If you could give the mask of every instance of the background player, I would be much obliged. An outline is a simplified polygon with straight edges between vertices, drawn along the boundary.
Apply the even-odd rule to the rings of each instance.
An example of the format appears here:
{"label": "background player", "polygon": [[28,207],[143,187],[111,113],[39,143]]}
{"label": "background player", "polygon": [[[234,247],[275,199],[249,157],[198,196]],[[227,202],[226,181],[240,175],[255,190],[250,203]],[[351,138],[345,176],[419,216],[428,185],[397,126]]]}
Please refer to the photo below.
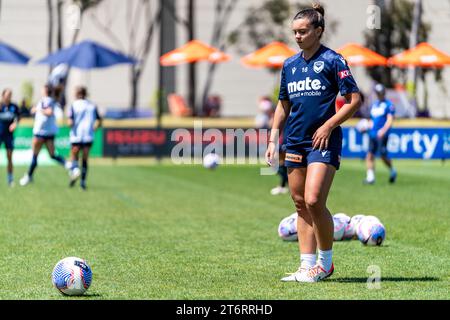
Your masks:
{"label": "background player", "polygon": [[[336,171],[339,167],[342,147],[342,130],[339,126],[354,114],[360,105],[359,90],[343,57],[321,44],[320,40],[325,28],[324,11],[321,6],[316,4],[311,8],[300,11],[293,20],[292,27],[296,42],[303,51],[286,60],[282,70],[279,99],[282,103],[277,106],[266,156],[268,162],[272,163],[276,148],[275,138],[285,124],[286,146],[285,164],[288,168],[289,187],[298,215],[298,226],[300,261],[300,267],[296,273],[282,279],[282,281],[317,282],[331,275],[334,269],[332,258],[333,234],[333,221],[330,213],[326,206],[327,197]],[[346,102],[341,108],[336,114],[335,102],[338,92],[346,98]],[[316,263],[316,252],[318,248],[318,260]]]}
{"label": "background player", "polygon": [[68,123],[71,128],[70,134],[71,150],[71,159],[72,163],[71,168],[71,176],[70,187],[74,186],[79,175],[78,159],[80,151],[82,152],[82,159],[81,180],[80,185],[83,190],[86,190],[86,180],[88,168],[88,157],[94,138],[94,133],[97,128],[101,127],[102,123],[102,119],[99,115],[97,108],[92,102],[86,99],[87,95],[87,91],[85,87],[77,87],[75,90],[75,96],[76,100],[73,102],[68,111]]}
{"label": "background player", "polygon": [[33,130],[32,149],[33,154],[31,163],[28,171],[20,180],[20,185],[24,186],[33,181],[33,175],[38,163],[38,156],[43,145],[45,144],[51,158],[63,166],[65,166],[65,161],[63,157],[55,154],[54,140],[55,136],[58,132],[58,128],[54,112],[57,105],[56,101],[52,97],[53,90],[50,85],[45,85],[42,92],[43,97],[41,99],[31,110],[31,114],[35,114]]}
{"label": "background player", "polygon": [[378,99],[371,105],[370,112],[371,122],[369,125],[370,129],[369,134],[370,139],[369,150],[366,156],[366,165],[367,169],[366,178],[363,182],[366,184],[371,184],[375,183],[375,155],[379,149],[381,159],[390,170],[389,182],[394,183],[397,177],[397,173],[392,164],[392,160],[388,158],[387,151],[387,145],[389,133],[393,123],[394,119],[395,110],[394,106],[390,100],[386,99],[385,94],[386,94],[385,87],[381,84],[377,84],[374,89]]}
{"label": "background player", "polygon": [[0,147],[3,142],[5,144],[7,159],[7,181],[8,185],[12,187],[14,185],[13,172],[13,166],[12,157],[14,146],[14,139],[13,134],[19,122],[20,118],[19,107],[15,104],[11,102],[12,95],[12,91],[9,89],[4,89],[2,93],[2,98],[0,110]]}

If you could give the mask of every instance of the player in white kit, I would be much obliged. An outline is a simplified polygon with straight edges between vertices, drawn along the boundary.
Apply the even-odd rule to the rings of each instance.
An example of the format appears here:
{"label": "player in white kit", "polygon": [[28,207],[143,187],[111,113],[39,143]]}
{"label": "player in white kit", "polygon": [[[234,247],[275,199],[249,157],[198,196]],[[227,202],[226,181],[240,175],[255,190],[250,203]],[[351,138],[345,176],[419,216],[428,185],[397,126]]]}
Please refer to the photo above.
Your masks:
{"label": "player in white kit", "polygon": [[75,90],[75,100],[68,110],[68,123],[71,128],[70,134],[71,150],[71,167],[72,175],[71,173],[70,187],[74,186],[78,177],[79,167],[78,161],[80,150],[82,154],[81,179],[80,185],[83,190],[86,190],[86,181],[88,166],[88,158],[90,149],[92,146],[94,139],[95,130],[102,126],[102,120],[98,112],[97,106],[87,99],[87,91],[85,87],[77,87]]}
{"label": "player in white kit", "polygon": [[43,89],[42,98],[31,110],[31,114],[35,115],[33,130],[32,149],[33,153],[32,160],[28,171],[20,180],[20,185],[24,186],[33,181],[33,175],[38,163],[38,156],[43,145],[45,145],[51,158],[64,167],[65,165],[65,159],[55,153],[54,139],[58,132],[58,128],[55,115],[55,109],[57,106],[57,102],[52,98],[53,91],[51,85],[45,85]]}

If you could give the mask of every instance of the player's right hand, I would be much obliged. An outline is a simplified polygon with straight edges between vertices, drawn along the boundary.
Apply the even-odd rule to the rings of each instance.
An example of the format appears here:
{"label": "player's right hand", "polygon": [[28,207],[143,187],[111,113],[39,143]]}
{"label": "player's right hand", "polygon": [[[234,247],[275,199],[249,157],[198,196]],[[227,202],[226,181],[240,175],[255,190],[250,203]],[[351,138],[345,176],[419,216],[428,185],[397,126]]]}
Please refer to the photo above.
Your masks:
{"label": "player's right hand", "polygon": [[269,142],[265,155],[266,163],[270,166],[272,166],[275,154],[276,148],[276,144],[273,142]]}

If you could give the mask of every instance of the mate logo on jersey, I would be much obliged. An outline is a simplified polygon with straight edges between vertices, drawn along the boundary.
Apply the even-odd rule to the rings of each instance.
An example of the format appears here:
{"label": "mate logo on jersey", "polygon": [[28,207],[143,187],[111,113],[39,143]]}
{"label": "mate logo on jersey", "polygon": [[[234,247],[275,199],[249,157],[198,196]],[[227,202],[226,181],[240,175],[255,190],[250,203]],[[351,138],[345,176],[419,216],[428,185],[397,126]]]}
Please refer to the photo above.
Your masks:
{"label": "mate logo on jersey", "polygon": [[298,81],[294,81],[287,83],[287,87],[290,99],[302,96],[321,96],[322,92],[319,90],[326,90],[326,87],[322,85],[320,79],[311,79],[310,77],[306,77],[306,79]]}

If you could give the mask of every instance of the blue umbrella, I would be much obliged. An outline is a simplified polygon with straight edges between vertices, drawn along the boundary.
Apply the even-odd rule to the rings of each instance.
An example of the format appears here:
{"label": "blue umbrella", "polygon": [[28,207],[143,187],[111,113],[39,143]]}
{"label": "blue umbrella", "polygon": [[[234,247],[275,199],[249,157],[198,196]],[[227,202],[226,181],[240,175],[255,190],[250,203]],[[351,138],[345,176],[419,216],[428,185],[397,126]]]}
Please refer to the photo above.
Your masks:
{"label": "blue umbrella", "polygon": [[136,64],[137,60],[120,52],[110,49],[92,41],[86,40],[67,48],[62,49],[38,61],[37,63],[42,64],[58,65],[59,64],[66,64],[72,67],[76,67],[82,69],[105,68],[116,64],[120,64],[124,63],[129,64]]}
{"label": "blue umbrella", "polygon": [[2,42],[0,42],[0,62],[2,62],[12,64],[27,64],[30,59],[29,57],[8,45]]}

